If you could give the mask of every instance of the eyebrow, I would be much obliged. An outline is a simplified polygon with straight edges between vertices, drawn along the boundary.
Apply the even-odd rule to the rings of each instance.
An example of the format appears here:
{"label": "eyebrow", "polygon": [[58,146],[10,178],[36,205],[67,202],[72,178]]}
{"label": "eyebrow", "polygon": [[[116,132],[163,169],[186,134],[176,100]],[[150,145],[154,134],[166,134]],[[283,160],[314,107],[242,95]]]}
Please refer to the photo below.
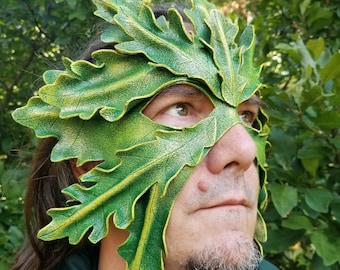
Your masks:
{"label": "eyebrow", "polygon": [[[206,95],[201,91],[199,90],[194,87],[183,87],[180,85],[175,85],[168,87],[161,91],[158,95],[161,96],[169,94],[169,91],[171,95],[177,95],[188,96],[192,97],[195,96],[199,96]],[[260,107],[265,107],[267,106],[265,102],[256,94],[252,96],[247,100],[241,103],[244,103],[250,105],[257,105]]]}
{"label": "eyebrow", "polygon": [[179,85],[177,88],[177,86],[173,86],[166,88],[159,93],[159,96],[166,95],[170,93],[172,95],[192,96],[200,96],[205,95],[204,93],[197,89],[193,87],[183,87]]}
{"label": "eyebrow", "polygon": [[266,107],[266,103],[257,95],[255,94],[247,100],[242,103],[245,103],[251,105],[257,105],[261,107]]}

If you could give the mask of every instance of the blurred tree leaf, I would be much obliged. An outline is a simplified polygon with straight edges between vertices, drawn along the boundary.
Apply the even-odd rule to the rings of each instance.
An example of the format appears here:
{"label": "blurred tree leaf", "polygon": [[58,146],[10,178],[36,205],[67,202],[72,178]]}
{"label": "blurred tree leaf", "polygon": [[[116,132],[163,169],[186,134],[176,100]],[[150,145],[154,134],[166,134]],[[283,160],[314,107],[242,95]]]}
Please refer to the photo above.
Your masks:
{"label": "blurred tree leaf", "polygon": [[283,217],[286,217],[289,213],[297,204],[298,197],[297,195],[297,191],[294,187],[282,185],[271,183],[269,187],[271,193],[271,197],[278,213]]}
{"label": "blurred tree leaf", "polygon": [[310,208],[311,207],[314,210],[319,212],[326,213],[328,212],[329,206],[330,203],[333,198],[333,195],[329,190],[325,189],[309,189],[305,190],[305,198],[306,202]]}
{"label": "blurred tree leaf", "polygon": [[340,76],[340,64],[339,66],[340,58],[340,52],[338,52],[334,54],[326,66],[320,69],[322,70],[320,71],[322,82],[325,83],[336,78],[339,78]]}
{"label": "blurred tree leaf", "polygon": [[292,214],[288,216],[288,218],[283,220],[282,222],[282,226],[289,229],[296,230],[309,230],[313,229],[313,225],[310,221],[309,218],[304,215],[303,215],[300,213],[295,213],[293,212]]}
{"label": "blurred tree leaf", "polygon": [[321,257],[322,257],[326,266],[331,265],[340,260],[340,252],[339,254],[340,246],[340,239],[334,239],[333,236],[331,240],[329,237],[329,233],[322,231],[316,231],[312,233],[311,238],[312,243],[315,245],[316,251],[319,255]]}

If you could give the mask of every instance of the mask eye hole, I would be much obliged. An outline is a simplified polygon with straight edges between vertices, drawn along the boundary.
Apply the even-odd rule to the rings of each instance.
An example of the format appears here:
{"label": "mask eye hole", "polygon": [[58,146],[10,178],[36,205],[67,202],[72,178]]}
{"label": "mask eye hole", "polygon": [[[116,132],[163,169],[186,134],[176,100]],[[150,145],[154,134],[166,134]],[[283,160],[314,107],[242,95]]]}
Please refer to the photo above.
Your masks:
{"label": "mask eye hole", "polygon": [[210,99],[201,91],[191,85],[181,84],[173,85],[164,89],[155,97],[151,101],[144,109],[143,114],[155,122],[177,128],[187,127],[197,123],[208,116],[214,108],[214,106]]}

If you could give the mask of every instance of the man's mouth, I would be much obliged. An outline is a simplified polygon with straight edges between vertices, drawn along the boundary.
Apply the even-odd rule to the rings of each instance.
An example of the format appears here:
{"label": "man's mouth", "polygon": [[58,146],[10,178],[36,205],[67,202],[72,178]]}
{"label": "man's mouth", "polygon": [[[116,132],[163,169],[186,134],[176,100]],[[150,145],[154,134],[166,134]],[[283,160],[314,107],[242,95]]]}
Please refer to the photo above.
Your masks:
{"label": "man's mouth", "polygon": [[227,198],[229,199],[222,200],[219,202],[209,205],[202,207],[198,210],[207,210],[216,208],[229,207],[234,207],[239,206],[244,207],[248,207],[248,203],[246,199],[244,198]]}

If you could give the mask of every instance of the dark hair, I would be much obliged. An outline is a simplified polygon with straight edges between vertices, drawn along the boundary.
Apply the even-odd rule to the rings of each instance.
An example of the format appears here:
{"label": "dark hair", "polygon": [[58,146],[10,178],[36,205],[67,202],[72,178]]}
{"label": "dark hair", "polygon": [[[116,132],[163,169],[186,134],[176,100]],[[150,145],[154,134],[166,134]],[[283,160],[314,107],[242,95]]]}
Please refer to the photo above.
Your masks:
{"label": "dark hair", "polygon": [[166,19],[168,19],[168,16],[167,11],[171,8],[173,8],[177,10],[183,18],[183,20],[188,22],[189,21],[187,17],[184,12],[185,7],[186,8],[190,8],[190,4],[185,2],[189,2],[188,1],[184,1],[181,3],[170,3],[156,4],[152,7],[155,17],[157,18],[161,16],[165,16]]}
{"label": "dark hair", "polygon": [[[68,161],[64,161],[55,163],[50,161],[50,153],[57,141],[54,137],[41,140],[36,152],[33,161],[30,175],[28,181],[25,200],[24,209],[25,226],[26,230],[27,238],[25,245],[16,258],[16,262],[12,269],[53,269],[59,261],[70,253],[74,247],[68,244],[67,239],[57,240],[49,242],[45,242],[38,239],[36,235],[39,229],[48,224],[51,219],[45,212],[52,207],[62,207],[66,205],[67,197],[59,191],[76,181],[69,166]],[[47,261],[46,258],[54,258]]]}
{"label": "dark hair", "polygon": [[[25,269],[48,270],[56,267],[70,254],[88,246],[92,245],[85,236],[81,243],[75,246],[68,243],[68,239],[63,239],[51,241],[43,241],[37,238],[38,231],[52,220],[46,213],[48,209],[56,207],[64,207],[69,198],[60,191],[70,185],[79,181],[75,179],[70,166],[69,161],[53,162],[50,159],[51,152],[58,140],[54,138],[46,138],[41,140],[36,150],[28,180],[24,208],[25,225],[27,238],[23,248],[17,255],[15,263],[12,268],[14,270],[27,270]],[[98,37],[93,40],[81,58],[92,62],[91,56],[92,52],[99,49],[108,48],[114,49],[114,44],[103,43]],[[167,17],[167,11],[171,6],[177,9],[183,17],[185,21],[189,21],[185,18],[183,11],[184,6],[180,4],[161,4],[153,7],[154,12],[156,17],[163,16]]]}

